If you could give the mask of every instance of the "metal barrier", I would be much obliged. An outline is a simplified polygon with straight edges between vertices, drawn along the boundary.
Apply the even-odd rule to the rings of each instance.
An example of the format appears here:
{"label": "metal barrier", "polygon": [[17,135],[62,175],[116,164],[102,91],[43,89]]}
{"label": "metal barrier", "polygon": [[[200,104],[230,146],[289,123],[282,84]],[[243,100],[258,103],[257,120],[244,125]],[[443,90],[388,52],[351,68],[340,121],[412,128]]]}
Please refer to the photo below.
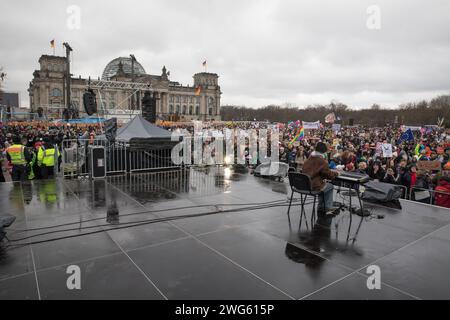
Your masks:
{"label": "metal barrier", "polygon": [[60,168],[62,176],[67,177],[73,176],[88,175],[88,169],[87,150],[88,140],[76,139],[67,139],[62,142],[61,147],[62,160]]}
{"label": "metal barrier", "polygon": [[[424,200],[428,198],[430,199],[426,202],[432,205],[436,205],[437,206],[435,203],[435,198],[436,194],[442,194],[450,197],[450,193],[441,191],[437,191],[432,189],[427,189],[423,188],[413,187],[414,188],[410,188],[409,197],[409,199],[413,201],[422,202],[422,203],[424,202],[419,200]],[[422,199],[417,200],[416,197],[417,192],[415,191],[422,192],[428,192],[429,196]],[[414,191],[414,200],[412,196]]]}
{"label": "metal barrier", "polygon": [[160,149],[138,150],[129,150],[129,171],[132,172],[145,171],[159,169],[166,169],[180,167],[172,163],[171,156],[171,149]]}
{"label": "metal barrier", "polygon": [[122,142],[108,143],[106,140],[106,157],[107,159],[106,164],[107,174],[123,174],[127,172],[128,165],[127,156],[128,148],[126,142]]}
{"label": "metal barrier", "polygon": [[106,153],[106,173],[110,175],[113,174],[123,174],[129,172],[147,171],[174,168],[180,167],[172,163],[171,156],[171,149],[167,148],[153,149],[143,149],[131,150],[127,142],[122,141],[118,141],[111,143],[106,140],[72,139],[64,139],[61,145],[62,160],[61,167],[61,174],[65,177],[82,176],[86,176],[90,175],[89,158],[89,146],[101,146],[105,147]]}

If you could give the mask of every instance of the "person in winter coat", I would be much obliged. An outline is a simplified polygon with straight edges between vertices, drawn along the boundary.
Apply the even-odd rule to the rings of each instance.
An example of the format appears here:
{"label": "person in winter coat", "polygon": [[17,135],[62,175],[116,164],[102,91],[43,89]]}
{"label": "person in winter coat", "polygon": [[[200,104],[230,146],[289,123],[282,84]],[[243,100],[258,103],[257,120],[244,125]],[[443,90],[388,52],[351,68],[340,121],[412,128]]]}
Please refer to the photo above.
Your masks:
{"label": "person in winter coat", "polygon": [[311,186],[313,190],[323,192],[323,196],[319,196],[318,212],[322,215],[330,212],[334,212],[337,208],[333,207],[333,185],[324,180],[332,180],[338,176],[339,172],[330,169],[326,159],[326,155],[328,148],[326,144],[322,142],[318,142],[316,145],[315,150],[305,162],[303,166],[303,173],[309,176],[311,180]]}
{"label": "person in winter coat", "polygon": [[448,177],[444,176],[443,178],[442,176],[438,182],[438,186],[435,189],[435,196],[434,194],[435,205],[444,207],[449,208],[450,208],[450,177]]}
{"label": "person in winter coat", "polygon": [[383,168],[381,167],[381,163],[378,161],[374,161],[374,162],[370,168],[369,166],[368,175],[369,175],[371,179],[378,179],[376,180],[381,181],[383,180],[385,176],[385,172]]}
{"label": "person in winter coat", "polygon": [[397,178],[396,178],[394,170],[391,168],[387,168],[386,173],[382,179],[381,182],[392,184],[397,184]]}

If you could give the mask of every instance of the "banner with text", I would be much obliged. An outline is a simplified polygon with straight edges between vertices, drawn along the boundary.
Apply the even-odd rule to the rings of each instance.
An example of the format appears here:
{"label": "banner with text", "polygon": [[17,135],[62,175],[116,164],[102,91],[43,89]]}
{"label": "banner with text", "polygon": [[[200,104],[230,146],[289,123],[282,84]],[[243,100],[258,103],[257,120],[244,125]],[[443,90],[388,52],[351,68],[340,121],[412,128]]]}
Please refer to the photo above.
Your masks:
{"label": "banner with text", "polygon": [[310,122],[302,121],[303,128],[306,129],[319,129],[320,127],[320,122],[319,120],[315,122]]}

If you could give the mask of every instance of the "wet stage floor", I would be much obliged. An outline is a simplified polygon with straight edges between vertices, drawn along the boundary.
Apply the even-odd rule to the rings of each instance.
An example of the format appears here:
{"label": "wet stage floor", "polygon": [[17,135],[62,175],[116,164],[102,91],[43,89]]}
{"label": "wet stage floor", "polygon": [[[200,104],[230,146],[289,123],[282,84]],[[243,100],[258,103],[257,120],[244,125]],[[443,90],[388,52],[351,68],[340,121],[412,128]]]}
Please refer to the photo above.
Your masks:
{"label": "wet stage floor", "polygon": [[[366,204],[375,218],[364,218],[355,242],[351,240],[355,235],[361,217],[353,215],[352,229],[348,237],[349,214],[345,213],[333,218],[318,218],[312,226],[310,219],[312,205],[307,206],[307,224],[303,221],[299,231],[299,207],[293,207],[288,222],[286,205],[288,182],[277,182],[254,177],[244,170],[240,171],[224,168],[207,168],[110,177],[106,180],[55,180],[0,184],[0,209],[17,217],[7,234],[10,242],[4,241],[0,248],[0,299],[450,299],[450,210],[404,201],[401,210]],[[67,288],[67,266],[77,265],[81,271],[81,290]],[[369,290],[367,267],[371,265],[379,266],[381,273],[381,289]],[[377,219],[375,215],[384,215],[384,219]]]}

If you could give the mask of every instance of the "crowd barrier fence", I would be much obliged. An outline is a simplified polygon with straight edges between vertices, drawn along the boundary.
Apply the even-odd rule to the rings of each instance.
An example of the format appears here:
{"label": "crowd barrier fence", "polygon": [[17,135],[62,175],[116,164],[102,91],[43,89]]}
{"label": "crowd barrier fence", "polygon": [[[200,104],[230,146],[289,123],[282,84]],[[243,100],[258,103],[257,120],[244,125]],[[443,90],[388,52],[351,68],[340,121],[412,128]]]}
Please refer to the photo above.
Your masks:
{"label": "crowd barrier fence", "polygon": [[61,145],[62,160],[60,170],[60,174],[65,177],[84,176],[88,176],[91,174],[90,169],[90,147],[94,147],[101,146],[105,148],[106,157],[105,161],[106,171],[106,175],[119,174],[124,174],[128,172],[148,171],[174,168],[179,167],[171,161],[171,149],[167,148],[153,149],[131,149],[128,143],[123,141],[110,142],[106,140],[70,139],[64,139]]}

